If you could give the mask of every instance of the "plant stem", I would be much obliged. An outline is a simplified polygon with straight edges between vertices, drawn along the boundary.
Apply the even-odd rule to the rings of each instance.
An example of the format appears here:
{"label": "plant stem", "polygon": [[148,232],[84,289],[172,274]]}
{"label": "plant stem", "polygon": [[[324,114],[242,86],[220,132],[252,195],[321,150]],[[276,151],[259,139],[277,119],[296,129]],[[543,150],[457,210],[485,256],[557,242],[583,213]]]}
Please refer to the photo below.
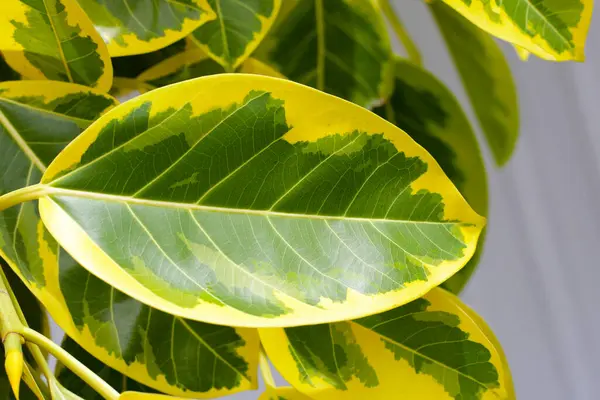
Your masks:
{"label": "plant stem", "polygon": [[16,398],[19,399],[19,391],[21,379],[23,375],[24,363],[23,349],[22,348],[23,338],[17,333],[24,327],[14,307],[11,296],[6,279],[2,276],[0,280],[0,332],[4,348],[5,356],[5,369],[11,386]]}
{"label": "plant stem", "polygon": [[390,23],[398,39],[407,52],[409,59],[418,66],[422,66],[422,59],[418,49],[405,27],[390,3],[390,0],[379,0],[379,4],[384,14]]}
{"label": "plant stem", "polygon": [[44,195],[45,191],[45,186],[41,184],[35,184],[37,185],[28,186],[8,193],[0,196],[0,212],[6,209],[24,202],[34,200],[39,198]]}
{"label": "plant stem", "polygon": [[261,349],[259,355],[259,360],[260,370],[264,380],[266,386],[272,388],[277,387],[273,377],[270,365],[267,357],[263,349]]}
{"label": "plant stem", "polygon": [[58,345],[43,335],[29,328],[25,327],[20,333],[26,340],[31,342],[46,350],[60,361],[64,366],[68,368],[78,376],[105,399],[110,400],[117,400],[119,396],[118,392],[83,364]]}
{"label": "plant stem", "polygon": [[[48,382],[54,378],[53,374],[48,365],[45,357],[37,346],[31,343],[27,343],[27,347],[28,347],[33,357],[37,364],[41,369]],[[4,272],[0,267],[0,279],[5,285],[5,289],[8,294],[11,298],[12,304],[24,327],[28,327],[26,319]]]}

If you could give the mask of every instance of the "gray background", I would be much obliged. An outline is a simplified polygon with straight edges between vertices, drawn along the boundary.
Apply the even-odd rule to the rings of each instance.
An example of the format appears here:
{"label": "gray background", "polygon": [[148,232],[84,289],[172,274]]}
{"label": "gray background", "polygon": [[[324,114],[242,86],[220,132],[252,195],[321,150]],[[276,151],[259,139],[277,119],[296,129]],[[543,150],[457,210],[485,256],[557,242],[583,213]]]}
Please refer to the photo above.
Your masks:
{"label": "gray background", "polygon": [[[521,134],[515,154],[506,167],[499,170],[492,164],[489,152],[484,148],[489,177],[491,208],[486,246],[479,270],[462,296],[490,325],[503,345],[511,367],[518,398],[526,400],[590,400],[600,398],[593,378],[599,381],[600,337],[600,293],[597,289],[600,275],[596,250],[600,247],[600,213],[598,202],[600,195],[600,81],[600,26],[594,22],[589,35],[586,64],[544,62],[533,57],[526,63],[520,62],[511,46],[503,45],[518,86],[521,114]],[[461,101],[468,115],[474,116],[442,40],[428,11],[419,0],[396,0],[395,6],[421,49],[426,67],[445,82]],[[257,392],[246,392],[226,398],[233,400],[257,399]],[[473,124],[481,139],[479,127]]]}

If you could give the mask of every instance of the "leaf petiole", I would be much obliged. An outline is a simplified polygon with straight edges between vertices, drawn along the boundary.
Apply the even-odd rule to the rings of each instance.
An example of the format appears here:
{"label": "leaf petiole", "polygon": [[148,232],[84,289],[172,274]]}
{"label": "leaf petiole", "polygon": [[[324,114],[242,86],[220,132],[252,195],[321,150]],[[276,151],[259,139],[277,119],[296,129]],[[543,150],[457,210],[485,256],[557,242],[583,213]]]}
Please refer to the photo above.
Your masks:
{"label": "leaf petiole", "polygon": [[418,66],[422,66],[422,59],[419,50],[407,31],[402,22],[393,8],[389,0],[379,0],[379,4],[382,11],[391,25],[398,39],[405,49],[410,60]]}
{"label": "leaf petiole", "polygon": [[117,400],[119,397],[119,393],[93,372],[61,347],[43,335],[29,328],[25,327],[20,333],[26,340],[33,343],[46,350],[60,361],[61,363],[72,371],[104,398],[108,400]]}
{"label": "leaf petiole", "polygon": [[24,202],[35,200],[41,197],[45,194],[46,189],[45,185],[39,184],[35,184],[37,185],[28,186],[5,194],[0,197],[0,211],[2,211],[9,208]]}

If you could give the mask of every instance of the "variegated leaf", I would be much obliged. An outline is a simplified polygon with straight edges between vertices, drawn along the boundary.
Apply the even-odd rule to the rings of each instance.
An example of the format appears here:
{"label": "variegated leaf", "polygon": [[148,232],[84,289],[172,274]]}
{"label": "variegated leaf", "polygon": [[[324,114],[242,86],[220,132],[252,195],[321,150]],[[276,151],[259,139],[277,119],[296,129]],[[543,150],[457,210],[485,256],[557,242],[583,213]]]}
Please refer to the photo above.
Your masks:
{"label": "variegated leaf", "polygon": [[75,83],[96,88],[102,91],[109,91],[112,81],[112,67],[107,49],[91,22],[75,0],[3,0],[0,21],[0,48],[9,65],[23,76],[32,79],[48,79]]}
{"label": "variegated leaf", "polygon": [[[465,114],[453,94],[438,80],[431,74],[407,61],[397,60],[395,72],[395,91],[387,103],[374,111],[408,133],[411,137],[431,154],[476,212],[487,217],[488,207],[488,193],[485,167],[475,135]],[[447,289],[455,293],[460,292],[477,266],[483,247],[482,237],[475,253],[466,266],[442,284]]]}
{"label": "variegated leaf", "polygon": [[217,15],[216,19],[207,23],[194,31],[191,37],[193,42],[228,71],[232,72],[246,60],[258,46],[271,27],[281,6],[282,0],[206,0],[215,11]]}
{"label": "variegated leaf", "polygon": [[205,23],[216,18],[216,14],[206,0],[77,0],[89,16],[103,39],[106,43],[111,56],[116,57],[152,52],[163,48],[183,38]]}
{"label": "variegated leaf", "polygon": [[489,146],[498,165],[502,165],[508,161],[515,147],[519,132],[519,110],[516,90],[509,66],[501,50],[490,35],[470,23],[444,3],[438,1],[430,4],[430,8],[445,39],[487,140]]}
{"label": "variegated leaf", "polygon": [[290,81],[254,75],[222,74],[179,83],[135,98],[103,116],[54,160],[42,179],[40,209],[45,224],[65,249],[94,274],[144,303],[172,314],[213,323],[238,326],[287,326],[347,319],[379,312],[415,299],[456,273],[472,255],[485,220],[471,209],[431,156],[401,130],[359,106]]}
{"label": "variegated leaf", "polygon": [[573,60],[578,61],[584,61],[584,46],[592,14],[593,0],[442,0],[452,7],[480,28],[500,38],[515,44],[544,59],[559,61]]}
{"label": "variegated leaf", "polygon": [[[219,327],[174,317],[148,307],[112,288],[85,270],[63,251],[45,229],[37,214],[35,204],[26,203],[3,211],[0,215],[0,253],[44,305],[54,319],[74,340],[109,366],[154,388],[171,394],[198,397],[210,397],[254,388],[256,384],[256,367],[258,360],[258,337],[254,330]],[[57,82],[25,82],[0,83],[0,194],[37,182],[53,157],[108,107],[114,105],[114,99],[79,86]],[[67,396],[66,392],[57,385],[54,390]],[[171,358],[177,364],[161,362]],[[81,397],[88,399],[84,392]]]}
{"label": "variegated leaf", "polygon": [[455,399],[515,399],[510,373],[500,345],[485,323],[455,296],[441,288],[435,288],[423,297],[401,307],[379,314],[357,320],[328,324],[289,328],[276,328],[260,329],[261,340],[270,359],[282,376],[297,389],[311,398],[319,400],[382,399],[396,398],[400,394],[405,399]]}
{"label": "variegated leaf", "polygon": [[391,93],[393,77],[393,64],[392,53],[385,25],[381,14],[372,1],[335,0],[299,0],[293,9],[289,9],[282,13],[282,19],[273,30],[265,47],[260,53],[260,57],[266,60],[285,76],[297,82],[303,83],[351,101],[362,106],[369,107],[382,103]]}

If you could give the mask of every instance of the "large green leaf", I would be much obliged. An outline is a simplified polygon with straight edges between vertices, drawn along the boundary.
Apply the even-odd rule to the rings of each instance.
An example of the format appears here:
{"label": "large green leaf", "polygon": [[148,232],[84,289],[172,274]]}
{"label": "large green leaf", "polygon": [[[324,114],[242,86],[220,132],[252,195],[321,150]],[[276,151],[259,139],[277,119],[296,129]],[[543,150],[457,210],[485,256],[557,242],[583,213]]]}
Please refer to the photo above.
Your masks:
{"label": "large green leaf", "polygon": [[560,61],[569,60],[584,61],[584,46],[592,14],[593,0],[505,0],[501,1],[491,0],[442,0],[480,28],[500,38],[513,43],[536,55],[545,59]]}
{"label": "large green leaf", "polygon": [[111,56],[124,56],[152,52],[163,48],[183,38],[208,21],[215,19],[216,15],[209,5],[207,0],[77,0],[90,17],[96,28],[106,43]]}
{"label": "large green leaf", "polygon": [[261,42],[271,27],[281,6],[282,0],[207,0],[217,15],[216,19],[207,23],[194,31],[191,37],[192,41],[228,71],[232,71],[247,59]]}
{"label": "large green leaf", "polygon": [[467,92],[497,164],[501,165],[507,162],[513,151],[519,134],[519,110],[515,85],[512,78],[510,70],[502,51],[491,37],[466,20],[448,6],[441,2],[430,3],[430,8],[439,26],[460,74]]}
{"label": "large green leaf", "polygon": [[282,20],[275,27],[261,55],[276,67],[285,76],[295,81],[312,86],[366,107],[380,103],[390,95],[393,76],[393,64],[392,53],[385,25],[381,14],[372,1],[332,0],[298,0],[294,8],[282,14]]}
{"label": "large green leaf", "polygon": [[[395,91],[387,103],[373,110],[405,131],[431,154],[476,212],[485,217],[488,212],[488,193],[485,167],[475,135],[459,103],[449,90],[431,74],[407,61],[397,60],[395,74]],[[443,284],[445,288],[455,293],[460,292],[477,266],[483,246],[482,238],[475,254],[468,264]]]}
{"label": "large green leaf", "polygon": [[10,66],[24,76],[31,79],[46,79],[70,82],[92,87],[108,92],[112,82],[112,67],[107,49],[91,22],[75,0],[3,0],[0,21],[0,49]]}
{"label": "large green leaf", "polygon": [[140,96],[110,111],[81,135],[51,164],[42,181],[40,206],[44,223],[70,254],[95,275],[142,302],[172,314],[213,323],[240,326],[285,326],[346,319],[375,313],[412,300],[453,275],[471,258],[485,220],[471,209],[431,156],[399,129],[361,107],[294,82],[255,75],[221,74],[184,82]]}
{"label": "large green leaf", "polygon": [[260,329],[262,343],[271,361],[284,378],[296,388],[313,399],[339,400],[372,398],[379,399],[405,398],[410,399],[462,400],[467,399],[515,399],[510,373],[500,345],[485,323],[455,296],[438,287],[423,297],[401,307],[376,315],[352,321],[301,327]]}
{"label": "large green leaf", "polygon": [[[41,301],[57,323],[84,348],[112,367],[156,389],[177,395],[202,397],[227,394],[255,387],[258,352],[258,340],[256,331],[212,326],[171,316],[150,308],[115,290],[86,271],[64,252],[44,228],[36,212],[35,204],[26,203],[0,212],[0,253]],[[0,164],[0,194],[37,182],[47,165],[62,148],[98,115],[114,103],[114,99],[91,91],[87,88],[58,82],[13,82],[0,84]],[[53,390],[66,396],[68,392],[56,385]],[[178,364],[161,362],[170,357]],[[221,379],[213,380],[213,374],[218,374]]]}

